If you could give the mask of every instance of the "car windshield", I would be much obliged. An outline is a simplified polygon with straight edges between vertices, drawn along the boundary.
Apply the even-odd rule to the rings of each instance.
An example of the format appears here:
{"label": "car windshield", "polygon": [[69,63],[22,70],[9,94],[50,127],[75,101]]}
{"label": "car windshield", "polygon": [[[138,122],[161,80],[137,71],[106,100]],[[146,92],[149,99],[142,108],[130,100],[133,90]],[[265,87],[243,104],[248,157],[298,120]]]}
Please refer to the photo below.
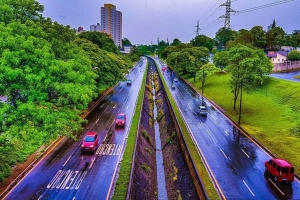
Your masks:
{"label": "car windshield", "polygon": [[85,137],[84,141],[87,142],[94,142],[94,137],[92,136],[88,136],[86,137]]}
{"label": "car windshield", "polygon": [[117,119],[124,119],[124,115],[119,115],[118,114]]}

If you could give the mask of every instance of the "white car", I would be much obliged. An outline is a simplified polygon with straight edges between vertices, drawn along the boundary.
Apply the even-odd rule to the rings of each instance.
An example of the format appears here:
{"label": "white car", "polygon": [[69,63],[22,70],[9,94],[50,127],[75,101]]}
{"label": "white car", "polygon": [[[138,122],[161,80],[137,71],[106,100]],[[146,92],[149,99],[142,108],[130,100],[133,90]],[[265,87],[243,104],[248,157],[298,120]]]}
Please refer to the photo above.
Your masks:
{"label": "white car", "polygon": [[178,78],[176,76],[173,81],[176,82],[178,82]]}
{"label": "white car", "polygon": [[199,110],[199,114],[203,116],[207,116],[207,110],[206,106],[199,106],[198,109]]}

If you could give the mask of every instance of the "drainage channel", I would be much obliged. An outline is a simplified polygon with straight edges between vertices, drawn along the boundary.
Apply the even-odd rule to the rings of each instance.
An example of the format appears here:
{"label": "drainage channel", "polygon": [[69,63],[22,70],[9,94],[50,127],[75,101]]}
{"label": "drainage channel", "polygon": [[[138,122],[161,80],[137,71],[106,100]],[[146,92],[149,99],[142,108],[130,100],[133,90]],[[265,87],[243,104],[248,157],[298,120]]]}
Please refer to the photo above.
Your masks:
{"label": "drainage channel", "polygon": [[158,196],[158,200],[164,200],[168,199],[165,177],[163,161],[163,156],[162,152],[160,135],[159,126],[158,122],[156,121],[157,117],[157,106],[155,102],[156,97],[155,96],[156,91],[155,93],[154,83],[152,79],[152,87],[153,85],[152,91],[154,103],[153,115],[155,120],[154,125],[155,138],[156,152],[156,162],[157,172]]}

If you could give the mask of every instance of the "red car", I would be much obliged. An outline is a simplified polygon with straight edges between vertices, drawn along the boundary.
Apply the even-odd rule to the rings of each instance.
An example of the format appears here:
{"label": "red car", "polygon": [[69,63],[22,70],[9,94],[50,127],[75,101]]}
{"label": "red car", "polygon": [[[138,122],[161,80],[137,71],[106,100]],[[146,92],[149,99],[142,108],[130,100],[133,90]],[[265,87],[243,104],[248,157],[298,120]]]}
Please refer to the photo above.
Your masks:
{"label": "red car", "polygon": [[119,113],[116,118],[115,120],[115,124],[116,128],[118,126],[123,126],[124,127],[126,123],[126,115],[123,113]]}
{"label": "red car", "polygon": [[97,149],[99,141],[99,140],[98,136],[96,132],[88,132],[86,136],[84,138],[82,142],[82,151],[93,151],[93,152]]}
{"label": "red car", "polygon": [[283,159],[277,158],[273,158],[268,161],[265,162],[265,175],[269,174],[270,175],[274,177],[275,182],[285,182],[290,183],[294,181],[294,168],[291,163]]}

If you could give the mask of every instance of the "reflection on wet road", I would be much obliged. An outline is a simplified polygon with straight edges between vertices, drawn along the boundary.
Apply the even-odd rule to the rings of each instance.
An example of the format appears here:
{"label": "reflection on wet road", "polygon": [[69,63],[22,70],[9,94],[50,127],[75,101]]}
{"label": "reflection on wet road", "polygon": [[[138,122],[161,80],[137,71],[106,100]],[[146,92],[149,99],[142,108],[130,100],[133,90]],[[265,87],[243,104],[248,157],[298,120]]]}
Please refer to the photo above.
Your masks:
{"label": "reflection on wet road", "polygon": [[[264,176],[265,167],[263,163],[271,157],[268,154],[251,140],[236,131],[232,123],[208,101],[204,99],[204,103],[207,105],[208,111],[207,116],[200,116],[197,111],[198,106],[202,103],[202,96],[194,91],[191,87],[178,77],[178,81],[174,82],[174,78],[178,75],[167,68],[163,73],[163,76],[166,81],[175,100],[191,133],[204,157],[203,159],[209,167],[208,168],[212,173],[217,185],[220,187],[222,195],[227,199],[300,199],[300,185],[298,179],[290,185],[280,184],[275,184],[272,178]],[[160,69],[164,63],[157,61]],[[175,88],[171,89],[172,84]]]}

